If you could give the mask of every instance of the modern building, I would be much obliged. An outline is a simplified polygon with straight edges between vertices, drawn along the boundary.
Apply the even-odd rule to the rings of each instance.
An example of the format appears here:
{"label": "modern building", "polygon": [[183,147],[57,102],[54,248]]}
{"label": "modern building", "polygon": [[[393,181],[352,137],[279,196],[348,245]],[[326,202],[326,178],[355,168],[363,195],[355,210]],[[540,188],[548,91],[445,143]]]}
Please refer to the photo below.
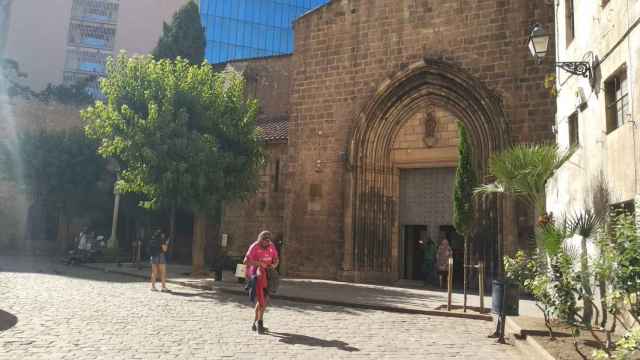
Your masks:
{"label": "modern building", "polygon": [[610,206],[635,211],[639,216],[640,198],[640,91],[640,1],[612,0],[587,1],[571,0],[556,0],[554,6],[557,10],[557,61],[565,63],[584,63],[590,70],[585,76],[577,75],[560,68],[556,71],[557,109],[555,121],[556,139],[561,148],[576,147],[576,152],[549,182],[547,194],[547,208],[557,216],[561,216],[583,210],[601,207],[603,189]]}
{"label": "modern building", "polygon": [[10,3],[11,0],[0,0],[0,58],[4,52],[6,41],[6,36],[8,32],[9,17]]}
{"label": "modern building", "polygon": [[[229,235],[228,254],[241,257],[260,230],[269,229],[282,241],[282,268],[291,276],[360,281],[389,282],[421,279],[421,244],[429,238],[438,241],[447,236],[454,246],[454,273],[462,271],[462,245],[452,226],[452,193],[455,168],[457,164],[457,123],[464,124],[469,135],[478,179],[485,179],[488,156],[515,143],[551,141],[555,99],[544,86],[546,75],[555,70],[552,63],[537,64],[525,47],[529,24],[540,23],[551,30],[554,23],[554,7],[545,2],[528,0],[467,2],[448,0],[433,2],[406,0],[378,0],[374,1],[331,1],[295,20],[293,55],[232,62],[228,65],[246,72],[250,90],[266,105],[261,117],[265,121],[282,115],[286,122],[271,121],[264,129],[270,135],[286,123],[286,138],[268,145],[269,159],[261,180],[261,191],[246,203],[228,204],[223,229]],[[480,201],[476,231],[472,237],[472,262],[484,261],[490,278],[497,271],[503,255],[530,245],[526,230],[533,213],[506,198]]]}
{"label": "modern building", "polygon": [[292,25],[294,20],[306,12],[328,2],[330,0],[200,0],[200,10],[207,40],[206,57],[209,63],[215,64],[235,60],[289,54],[293,52],[294,36]]}
{"label": "modern building", "polygon": [[160,36],[163,22],[170,21],[171,16],[188,0],[4,0],[0,4],[0,15],[9,13],[6,23],[0,23],[0,29],[4,29],[0,41],[4,40],[4,57],[17,61],[21,71],[27,74],[24,84],[39,92],[49,84],[70,83],[87,76],[104,74],[106,61],[108,57],[123,50],[131,54],[147,54],[155,47]]}

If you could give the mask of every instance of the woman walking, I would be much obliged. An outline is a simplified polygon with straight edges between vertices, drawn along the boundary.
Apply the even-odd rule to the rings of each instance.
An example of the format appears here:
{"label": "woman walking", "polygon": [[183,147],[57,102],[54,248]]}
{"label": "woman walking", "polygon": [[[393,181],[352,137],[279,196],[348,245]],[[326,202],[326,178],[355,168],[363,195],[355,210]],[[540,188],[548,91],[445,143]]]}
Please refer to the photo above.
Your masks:
{"label": "woman walking", "polygon": [[151,277],[151,287],[152,291],[158,291],[155,285],[157,277],[159,277],[162,285],[161,292],[167,292],[168,290],[166,286],[166,258],[165,254],[168,248],[167,240],[164,234],[161,230],[157,230],[151,240],[149,248],[151,257],[150,259],[152,268]]}
{"label": "woman walking", "polygon": [[249,281],[249,285],[254,291],[252,298],[255,298],[255,315],[252,330],[262,334],[266,331],[263,321],[264,313],[268,303],[268,269],[274,269],[278,266],[279,260],[278,253],[275,246],[271,241],[272,237],[270,231],[262,231],[258,236],[257,240],[249,247],[244,260],[244,264],[247,265],[247,278]]}

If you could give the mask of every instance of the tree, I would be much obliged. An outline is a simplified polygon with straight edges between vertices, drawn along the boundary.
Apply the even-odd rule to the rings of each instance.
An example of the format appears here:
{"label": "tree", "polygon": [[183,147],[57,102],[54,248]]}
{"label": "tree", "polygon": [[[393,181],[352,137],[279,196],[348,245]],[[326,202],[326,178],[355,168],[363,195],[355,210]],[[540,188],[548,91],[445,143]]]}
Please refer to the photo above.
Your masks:
{"label": "tree", "polygon": [[[163,23],[163,33],[160,38],[156,47],[153,52],[153,56],[157,59],[165,59],[174,60],[179,57],[187,60],[192,64],[201,64],[204,60],[206,40],[201,21],[198,6],[193,1],[189,1],[174,14],[171,24]],[[175,240],[176,202],[167,205],[169,212],[169,237]],[[173,248],[168,251],[172,252]]]}
{"label": "tree", "polygon": [[81,113],[85,122],[87,135],[100,141],[99,153],[104,156],[116,158],[124,168],[117,185],[119,191],[141,193],[147,198],[141,205],[151,208],[174,206],[189,209],[194,212],[194,234],[192,254],[194,276],[204,272],[204,251],[207,217],[219,209],[223,201],[246,198],[258,188],[257,174],[264,157],[255,121],[257,110],[257,101],[245,99],[245,82],[240,74],[234,71],[215,73],[209,64],[191,65],[185,59],[157,61],[148,56],[129,58],[123,53],[107,63],[107,76],[101,83],[102,91],[108,100],[106,104],[99,101]]}
{"label": "tree", "polygon": [[588,253],[588,239],[592,237],[598,232],[603,220],[593,211],[588,209],[582,212],[577,213],[570,217],[568,221],[568,225],[571,233],[579,236],[581,241],[580,244],[580,267],[579,278],[581,285],[582,294],[581,295],[584,299],[583,313],[582,317],[585,327],[591,327],[593,315],[595,298],[591,286],[592,279]]}
{"label": "tree", "polygon": [[104,211],[103,204],[109,193],[110,181],[106,179],[105,162],[96,152],[98,144],[86,137],[81,129],[52,131],[26,131],[18,134],[15,149],[5,143],[0,149],[0,166],[5,180],[15,181],[21,189],[31,195],[33,206],[43,206],[58,210],[58,240],[62,247],[66,241],[68,224],[71,217]]}
{"label": "tree", "polygon": [[152,54],[157,59],[175,59],[179,57],[186,59],[192,64],[201,64],[204,60],[206,40],[201,21],[198,5],[192,0],[179,9],[173,16],[171,24],[163,23],[163,32]]}
{"label": "tree", "polygon": [[476,178],[472,162],[472,156],[464,124],[458,123],[459,141],[458,147],[459,155],[459,160],[456,172],[454,185],[453,208],[453,223],[456,231],[464,236],[464,308],[466,311],[467,297],[467,289],[469,258],[469,238],[472,230],[474,217],[473,190],[476,184]]}

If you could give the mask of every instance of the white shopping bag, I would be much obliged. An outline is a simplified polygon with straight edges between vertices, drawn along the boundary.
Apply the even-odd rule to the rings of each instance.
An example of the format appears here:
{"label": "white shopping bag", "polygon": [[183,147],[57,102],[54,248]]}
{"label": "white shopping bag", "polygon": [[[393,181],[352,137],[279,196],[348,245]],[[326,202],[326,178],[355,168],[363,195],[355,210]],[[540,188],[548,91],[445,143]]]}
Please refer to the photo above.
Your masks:
{"label": "white shopping bag", "polygon": [[237,264],[235,273],[235,277],[240,278],[245,278],[246,266],[247,265],[241,264]]}

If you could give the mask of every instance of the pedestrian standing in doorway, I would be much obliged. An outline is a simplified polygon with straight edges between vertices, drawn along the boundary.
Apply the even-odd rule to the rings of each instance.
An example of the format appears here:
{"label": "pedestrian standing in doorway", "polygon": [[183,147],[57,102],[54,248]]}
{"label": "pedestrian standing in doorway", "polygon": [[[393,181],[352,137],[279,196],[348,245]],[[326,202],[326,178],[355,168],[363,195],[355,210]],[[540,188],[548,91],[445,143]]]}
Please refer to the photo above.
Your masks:
{"label": "pedestrian standing in doorway", "polygon": [[162,286],[161,291],[166,293],[168,290],[166,286],[166,254],[168,247],[167,240],[165,235],[161,230],[157,230],[152,237],[149,245],[149,249],[151,257],[151,264],[152,268],[151,277],[151,287],[152,291],[157,291],[155,284],[158,277],[160,278]]}
{"label": "pedestrian standing in doorway", "polygon": [[267,330],[264,326],[263,317],[268,304],[268,273],[269,269],[274,269],[278,266],[279,260],[278,253],[275,246],[271,240],[273,235],[268,231],[262,231],[258,236],[257,240],[249,247],[244,260],[244,264],[247,265],[247,278],[249,282],[250,291],[253,291],[252,298],[255,298],[255,315],[252,330],[262,334]]}
{"label": "pedestrian standing in doorway", "polygon": [[437,254],[437,264],[438,272],[440,280],[440,287],[444,289],[444,283],[447,277],[448,273],[448,260],[452,254],[451,246],[450,248],[448,241],[444,235],[441,235],[441,239]]}
{"label": "pedestrian standing in doorway", "polygon": [[434,280],[435,276],[435,266],[437,251],[436,245],[430,237],[427,237],[424,247],[423,263],[424,279],[424,286],[431,284]]}

